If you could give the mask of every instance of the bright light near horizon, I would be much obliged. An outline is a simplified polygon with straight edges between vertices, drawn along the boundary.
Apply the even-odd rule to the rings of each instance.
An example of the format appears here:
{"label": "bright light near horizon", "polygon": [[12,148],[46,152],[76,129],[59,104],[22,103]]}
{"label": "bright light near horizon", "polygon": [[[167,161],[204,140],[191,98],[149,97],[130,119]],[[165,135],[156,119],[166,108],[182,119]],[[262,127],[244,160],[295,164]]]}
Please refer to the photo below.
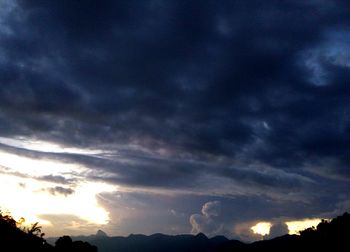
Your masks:
{"label": "bright light near horizon", "polygon": [[[290,221],[285,222],[285,223],[288,227],[289,231],[290,236],[294,234],[298,235],[300,231],[304,230],[313,226],[316,227],[321,221],[321,219],[317,218],[313,218],[315,219],[306,219]],[[259,234],[263,236],[267,235],[270,233],[270,229],[272,225],[270,222],[260,222],[256,224],[257,225],[251,227],[251,229],[255,234]]]}
{"label": "bright light near horizon", "polygon": [[304,230],[313,226],[316,227],[321,221],[321,219],[317,218],[313,219],[305,219],[301,220],[291,221],[286,222],[287,225],[289,230],[289,234],[299,234],[299,230],[300,231]]}
{"label": "bright light near horizon", "polygon": [[270,233],[271,223],[269,222],[260,222],[258,223],[254,226],[251,227],[251,230],[256,234],[258,234],[264,236],[269,234]]}
{"label": "bright light near horizon", "polygon": [[[106,224],[109,220],[109,212],[100,206],[96,197],[101,193],[117,191],[117,187],[106,183],[89,181],[85,174],[91,170],[78,164],[65,162],[55,159],[40,158],[40,156],[23,156],[7,151],[0,150],[0,192],[0,209],[4,211],[9,211],[13,217],[17,220],[22,217],[26,219],[26,223],[33,223],[38,222],[42,225],[50,225],[50,221],[43,216],[53,215],[71,215],[93,224]],[[41,143],[32,143],[28,145],[28,141],[22,143],[18,140],[12,140],[0,137],[0,143],[10,146],[40,151],[46,150],[46,152],[64,152],[68,149],[59,149],[59,145],[41,145]],[[56,176],[72,181],[68,184],[62,184],[51,181],[45,181],[44,177],[53,177]],[[88,154],[87,151],[74,150],[70,148],[70,153],[79,153]],[[58,188],[64,191],[55,193],[55,188]],[[67,190],[68,194],[63,190]]]}
{"label": "bright light near horizon", "polygon": [[86,182],[82,182],[75,185],[74,192],[69,195],[57,194],[53,195],[50,191],[44,189],[52,188],[55,184],[48,182],[38,181],[34,179],[17,177],[12,175],[0,175],[0,191],[5,192],[0,194],[0,206],[8,210],[15,219],[24,217],[27,223],[39,222],[44,225],[50,225],[49,221],[39,216],[52,215],[62,215],[64,214],[76,216],[91,223],[98,224],[106,224],[109,220],[109,212],[100,206],[97,201],[96,197],[99,193],[116,191],[116,187],[104,183]]}

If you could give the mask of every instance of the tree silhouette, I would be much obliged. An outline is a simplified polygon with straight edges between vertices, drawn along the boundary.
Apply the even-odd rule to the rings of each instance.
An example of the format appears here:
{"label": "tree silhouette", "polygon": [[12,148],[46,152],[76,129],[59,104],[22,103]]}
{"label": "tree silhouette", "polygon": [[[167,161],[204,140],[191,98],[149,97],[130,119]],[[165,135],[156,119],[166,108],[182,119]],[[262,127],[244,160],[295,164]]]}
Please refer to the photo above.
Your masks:
{"label": "tree silhouette", "polygon": [[56,241],[55,246],[56,244],[55,249],[58,252],[97,252],[97,247],[93,246],[86,242],[78,241],[74,241],[74,243],[70,236],[62,236]]}
{"label": "tree silhouette", "polygon": [[26,221],[22,217],[18,222],[14,220],[12,216],[8,213],[4,213],[0,210],[0,251],[25,251],[48,252],[60,251],[69,252],[98,252],[97,247],[93,246],[86,242],[77,241],[73,242],[69,236],[64,236],[59,238],[56,242],[56,248],[47,243],[43,237],[45,235],[41,230],[42,227],[37,223],[32,224],[30,228],[22,227],[22,224]]}
{"label": "tree silhouette", "polygon": [[72,242],[73,242],[71,238],[72,237],[67,236],[63,236],[61,237],[55,242],[56,248],[59,251],[66,251],[72,246]]}
{"label": "tree silhouette", "polygon": [[52,251],[52,246],[46,243],[41,234],[41,230],[39,224],[34,224],[31,228],[27,229],[18,227],[25,221],[22,217],[19,222],[16,222],[9,213],[4,213],[0,211],[0,251],[19,251],[23,250],[44,252],[45,251]]}

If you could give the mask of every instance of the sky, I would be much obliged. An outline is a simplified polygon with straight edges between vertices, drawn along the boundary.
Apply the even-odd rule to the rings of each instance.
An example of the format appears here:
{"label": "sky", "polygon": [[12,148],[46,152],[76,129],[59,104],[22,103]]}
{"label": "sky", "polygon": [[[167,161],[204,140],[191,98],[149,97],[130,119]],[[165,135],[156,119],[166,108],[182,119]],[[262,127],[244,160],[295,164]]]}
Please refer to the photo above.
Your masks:
{"label": "sky", "polygon": [[91,234],[102,228],[108,235],[150,234],[159,232],[173,234],[202,232],[209,236],[220,235],[248,241],[295,232],[306,225],[315,225],[320,218],[331,218],[350,210],[350,28],[350,5],[348,1],[305,0],[234,0],[230,1],[136,0],[115,1],[73,0],[0,0],[0,192],[0,206],[3,211],[8,210],[17,218],[24,217],[29,222],[40,221],[47,236]]}

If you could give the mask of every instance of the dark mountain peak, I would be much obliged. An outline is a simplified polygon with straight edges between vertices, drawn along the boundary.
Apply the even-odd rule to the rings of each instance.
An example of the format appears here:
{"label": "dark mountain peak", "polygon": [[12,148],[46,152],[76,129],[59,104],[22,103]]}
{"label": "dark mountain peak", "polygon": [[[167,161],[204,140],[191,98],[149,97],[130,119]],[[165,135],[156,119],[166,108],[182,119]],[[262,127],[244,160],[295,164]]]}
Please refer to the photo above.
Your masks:
{"label": "dark mountain peak", "polygon": [[201,233],[199,233],[194,237],[201,239],[208,240],[208,238],[205,234],[200,232]]}
{"label": "dark mountain peak", "polygon": [[134,243],[147,242],[149,238],[149,236],[141,234],[130,234],[127,238],[127,240],[134,242]]}
{"label": "dark mountain peak", "polygon": [[141,238],[148,237],[146,235],[142,234],[135,234],[131,233],[131,235],[130,233],[128,237],[131,238]]}
{"label": "dark mountain peak", "polygon": [[96,234],[96,236],[101,237],[108,237],[108,236],[104,231],[100,230],[98,230]]}
{"label": "dark mountain peak", "polygon": [[170,236],[160,233],[155,233],[149,236],[151,238],[167,238]]}

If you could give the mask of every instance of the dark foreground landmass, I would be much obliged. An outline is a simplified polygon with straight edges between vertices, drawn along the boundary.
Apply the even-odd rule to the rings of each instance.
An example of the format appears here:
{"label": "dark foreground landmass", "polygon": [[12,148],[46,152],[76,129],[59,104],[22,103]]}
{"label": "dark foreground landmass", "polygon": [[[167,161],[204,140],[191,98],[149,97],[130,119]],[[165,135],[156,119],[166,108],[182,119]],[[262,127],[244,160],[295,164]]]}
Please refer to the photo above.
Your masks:
{"label": "dark foreground landmass", "polygon": [[[142,235],[131,235],[127,237],[109,237],[100,231],[97,235],[74,237],[71,238],[67,236],[61,237],[56,241],[55,246],[50,245],[40,236],[40,232],[33,232],[33,230],[22,230],[16,226],[16,222],[12,223],[2,217],[0,221],[0,251],[56,251],[83,251],[90,252],[94,251],[105,252],[213,252],[229,252],[274,251],[349,251],[350,239],[350,214],[346,213],[330,221],[323,220],[316,228],[309,228],[301,232],[300,235],[287,235],[268,240],[260,241],[248,244],[235,240],[229,240],[223,236],[217,236],[210,239],[203,234],[193,235],[178,235],[172,236],[161,234],[156,234],[148,236]],[[47,239],[54,243],[53,238]]]}
{"label": "dark foreground landmass", "polygon": [[83,241],[74,241],[68,236],[64,236],[57,239],[54,246],[47,243],[44,238],[44,233],[41,232],[41,227],[36,223],[29,228],[21,227],[21,223],[14,220],[10,215],[0,212],[0,252],[15,252],[19,251],[34,252],[96,252],[98,251],[97,247],[92,245],[87,242]]}

